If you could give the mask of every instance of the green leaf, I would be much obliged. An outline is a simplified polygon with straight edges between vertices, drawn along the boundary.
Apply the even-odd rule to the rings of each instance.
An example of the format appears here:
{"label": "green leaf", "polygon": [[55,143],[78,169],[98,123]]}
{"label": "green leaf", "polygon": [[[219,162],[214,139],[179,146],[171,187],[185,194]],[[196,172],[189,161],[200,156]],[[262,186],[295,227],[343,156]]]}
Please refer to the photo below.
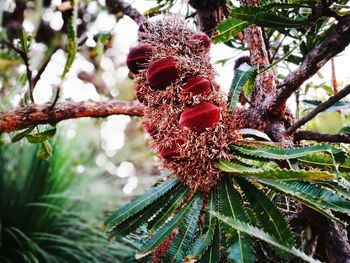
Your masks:
{"label": "green leaf", "polygon": [[270,180],[287,181],[302,180],[306,181],[323,180],[331,180],[336,178],[335,174],[330,173],[325,171],[315,170],[310,170],[308,171],[300,169],[301,170],[292,170],[282,169],[277,167],[261,169],[262,168],[252,168],[243,166],[229,161],[222,160],[217,163],[218,168],[223,171],[237,175],[239,175],[250,178],[263,179]]}
{"label": "green leaf", "polygon": [[288,246],[293,245],[295,242],[293,234],[285,218],[272,202],[262,191],[257,189],[254,185],[242,178],[236,178],[236,181],[239,185],[245,196],[249,202],[255,212],[260,225],[262,226],[264,230],[276,238],[280,243]]}
{"label": "green leaf", "polygon": [[[153,217],[159,214],[163,214],[163,210],[168,202],[172,201],[173,194],[177,194],[178,187],[182,189],[186,187],[180,187],[178,185],[172,189],[164,196],[155,202],[150,205],[146,207],[138,213],[122,222],[122,223],[118,225],[111,231],[110,236],[125,236],[138,228],[149,221]],[[169,196],[170,194],[170,198],[168,198]]]}
{"label": "green leaf", "polygon": [[32,132],[35,127],[36,126],[31,126],[33,127],[30,127],[21,132],[16,134],[15,136],[11,138],[11,142],[16,142],[20,140],[25,137]]}
{"label": "green leaf", "polygon": [[56,127],[52,127],[52,126],[46,130],[42,132],[38,132],[38,133],[27,135],[26,137],[28,141],[28,142],[33,143],[42,143],[50,139],[55,135],[57,130]]}
{"label": "green leaf", "polygon": [[179,232],[176,236],[168,250],[165,258],[165,262],[172,262],[181,263],[186,256],[196,231],[203,202],[203,198],[202,194],[196,194],[195,200],[191,209],[184,220],[184,223]]}
{"label": "green leaf", "polygon": [[238,130],[238,132],[245,137],[251,137],[261,139],[267,141],[271,141],[271,138],[265,133],[258,130],[247,128],[243,129]]}
{"label": "green leaf", "polygon": [[165,206],[161,213],[158,213],[148,224],[148,232],[152,234],[159,228],[168,220],[173,216],[173,213],[177,207],[181,206],[180,205],[184,200],[188,194],[189,188],[186,186],[182,186],[174,192],[169,200],[169,201]]}
{"label": "green leaf", "polygon": [[232,81],[230,92],[230,97],[231,97],[229,105],[230,109],[234,109],[238,101],[241,92],[244,88],[247,91],[252,90],[254,86],[256,77],[257,77],[257,67],[250,67],[250,66],[246,64],[242,64],[238,69],[236,69],[234,77]]}
{"label": "green leaf", "polygon": [[[239,231],[237,231],[223,224],[224,225],[220,225],[220,229],[224,232],[227,239],[226,242],[228,246],[228,257],[234,262],[255,262],[255,258],[253,245],[249,236]],[[219,191],[219,209],[220,213],[236,220],[247,221],[248,219],[245,213],[240,196],[237,191],[233,189],[233,184],[230,178],[225,177],[220,186]]]}
{"label": "green leaf", "polygon": [[294,28],[307,25],[310,23],[310,19],[300,19],[298,20],[287,17],[274,12],[266,11],[262,7],[245,6],[241,6],[243,7],[234,8],[231,13],[230,16],[234,18],[249,22],[249,23],[264,27],[277,28]]}
{"label": "green leaf", "polygon": [[307,262],[314,263],[321,263],[317,260],[313,259],[313,258],[306,255],[306,254],[299,250],[294,247],[285,245],[273,236],[259,229],[248,224],[219,214],[219,213],[212,211],[211,213],[224,223],[235,229],[262,240],[279,249],[300,258],[301,259]]}
{"label": "green leaf", "polygon": [[219,228],[220,227],[216,226],[214,235],[213,242],[209,248],[201,258],[199,262],[202,263],[216,263],[220,262],[220,237]]}
{"label": "green leaf", "polygon": [[52,156],[52,149],[51,145],[48,141],[44,141],[41,145],[37,153],[37,156],[42,159],[47,160]]}
{"label": "green leaf", "polygon": [[192,196],[190,200],[178,211],[174,218],[173,218],[169,221],[150,238],[145,243],[143,248],[141,249],[142,253],[144,253],[152,251],[155,249],[166,240],[173,230],[183,221],[184,217],[188,214],[192,207],[193,201],[194,203],[195,198]]}
{"label": "green leaf", "polygon": [[315,167],[320,167],[323,169],[339,168],[339,170],[349,172],[350,170],[350,162],[349,164],[346,160],[343,162],[339,162],[335,163],[335,162],[331,155],[320,152],[316,152],[318,153],[313,153],[309,155],[301,157],[298,158],[299,161],[307,165]]}
{"label": "green leaf", "polygon": [[242,31],[251,25],[249,22],[238,19],[231,17],[222,22],[218,25],[216,34],[212,37],[212,39],[214,43],[225,42],[229,41],[231,39],[240,32]]}
{"label": "green leaf", "polygon": [[170,177],[167,181],[162,183],[151,189],[147,192],[137,197],[129,203],[124,206],[111,215],[104,224],[110,229],[120,224],[125,220],[131,217],[149,205],[153,203],[168,192],[178,184],[178,180]]}
{"label": "green leaf", "polygon": [[[335,103],[330,107],[325,110],[326,111],[330,111],[328,112],[334,111],[345,110],[349,110],[350,106],[350,102],[344,101],[338,101]],[[309,109],[313,109],[320,105],[320,104],[324,102],[317,100],[304,100],[302,101],[305,107]]]}
{"label": "green leaf", "polygon": [[338,220],[326,209],[329,209],[343,213],[350,214],[350,201],[344,198],[335,192],[326,188],[322,186],[304,182],[297,181],[289,182],[278,182],[263,180],[259,180],[260,182],[273,188],[274,189],[279,191],[308,206],[330,218],[333,220]]}
{"label": "green leaf", "polygon": [[334,155],[337,159],[341,160],[345,160],[346,156],[347,156],[345,152],[341,149],[329,144],[320,144],[316,145],[306,146],[302,147],[290,148],[284,149],[286,148],[268,147],[260,148],[251,146],[237,145],[233,145],[231,148],[245,155],[266,159],[277,160],[285,160],[298,158],[309,155],[315,153],[322,152],[328,152]]}
{"label": "green leaf", "polygon": [[346,126],[342,128],[339,130],[339,133],[350,133],[350,127],[348,126]]}
{"label": "green leaf", "polygon": [[28,37],[24,29],[21,30],[20,39],[20,43],[21,49],[26,55],[29,51],[29,48]]}
{"label": "green leaf", "polygon": [[61,78],[64,79],[75,59],[78,47],[77,38],[77,24],[78,4],[78,0],[70,0],[71,3],[73,7],[72,15],[69,20],[68,25],[68,31],[67,35],[68,39],[67,46],[68,56],[67,54],[67,59]]}
{"label": "green leaf", "polygon": [[206,218],[203,229],[207,230],[206,231],[205,233],[201,233],[197,239],[195,240],[193,245],[189,254],[191,259],[192,258],[200,259],[205,252],[206,252],[208,248],[211,244],[213,240],[216,224],[216,218],[212,216],[209,212],[210,211],[214,211],[216,210],[217,196],[216,189],[213,189],[208,200],[206,210]]}

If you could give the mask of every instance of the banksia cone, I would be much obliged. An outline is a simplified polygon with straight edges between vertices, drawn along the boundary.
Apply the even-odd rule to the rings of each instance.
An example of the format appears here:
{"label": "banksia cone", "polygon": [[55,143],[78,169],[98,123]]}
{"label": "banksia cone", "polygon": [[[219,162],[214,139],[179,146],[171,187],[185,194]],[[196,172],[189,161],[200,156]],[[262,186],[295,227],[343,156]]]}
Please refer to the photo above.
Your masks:
{"label": "banksia cone", "polygon": [[191,93],[194,95],[202,94],[206,95],[210,93],[210,86],[211,88],[210,82],[209,80],[201,76],[192,76],[186,80],[184,85],[182,87],[182,92],[185,93]]}
{"label": "banksia cone", "polygon": [[147,67],[147,63],[149,60],[153,51],[153,47],[149,45],[145,44],[138,45],[140,46],[135,47],[130,50],[127,58],[127,62],[126,62],[129,69],[132,73],[137,74],[139,70]]}
{"label": "banksia cone", "polygon": [[151,63],[147,71],[147,81],[151,86],[153,88],[157,90],[162,90],[164,89],[172,83],[176,82],[177,78],[178,80],[179,75],[178,71],[176,67],[176,60],[171,58],[164,58],[155,61]]}
{"label": "banksia cone", "polygon": [[209,128],[216,126],[219,122],[220,116],[220,111],[218,107],[211,103],[207,102],[201,102],[201,103],[190,108],[184,110],[180,117],[179,124],[180,127],[187,127],[193,131],[202,132]]}
{"label": "banksia cone", "polygon": [[224,96],[220,93],[218,85],[215,80],[215,73],[211,64],[208,52],[211,42],[207,36],[201,33],[194,33],[183,20],[176,17],[168,17],[157,21],[150,21],[138,31],[140,44],[152,47],[152,53],[149,59],[149,65],[147,69],[139,71],[135,76],[135,80],[137,87],[137,98],[146,105],[144,112],[144,126],[151,136],[151,146],[159,155],[164,167],[172,171],[174,175],[193,190],[209,192],[212,187],[216,186],[222,176],[221,171],[214,165],[218,159],[231,157],[228,144],[238,138],[234,118],[229,111]]}

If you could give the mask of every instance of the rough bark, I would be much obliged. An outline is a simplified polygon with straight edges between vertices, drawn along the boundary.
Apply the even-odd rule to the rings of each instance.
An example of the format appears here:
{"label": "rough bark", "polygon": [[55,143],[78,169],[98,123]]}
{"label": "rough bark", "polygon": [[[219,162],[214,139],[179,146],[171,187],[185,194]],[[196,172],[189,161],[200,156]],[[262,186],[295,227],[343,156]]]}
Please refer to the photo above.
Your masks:
{"label": "rough bark", "polygon": [[104,117],[119,114],[123,114],[133,116],[139,116],[143,115],[143,106],[138,102],[133,101],[131,102],[115,101],[101,102],[88,101],[79,103],[71,102],[66,102],[58,103],[52,108],[51,104],[38,105],[32,104],[26,107],[19,108],[12,111],[0,113],[0,133],[5,132],[10,132],[26,128],[26,127],[33,126],[40,124],[55,124],[63,120],[87,117]]}

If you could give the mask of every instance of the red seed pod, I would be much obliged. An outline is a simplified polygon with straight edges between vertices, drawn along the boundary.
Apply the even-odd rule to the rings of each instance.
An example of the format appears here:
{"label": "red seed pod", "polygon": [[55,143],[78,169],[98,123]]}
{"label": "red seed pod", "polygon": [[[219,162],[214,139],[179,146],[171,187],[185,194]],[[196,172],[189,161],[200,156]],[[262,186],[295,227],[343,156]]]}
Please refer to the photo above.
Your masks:
{"label": "red seed pod", "polygon": [[204,94],[209,94],[211,85],[209,80],[201,76],[192,76],[187,79],[182,87],[182,92],[187,93],[192,93],[193,95]]}
{"label": "red seed pod", "polygon": [[173,83],[178,79],[179,75],[179,73],[176,67],[177,62],[175,59],[171,58],[163,58],[152,62],[149,67],[146,75],[147,81],[151,86],[153,89],[158,90],[163,90],[172,83]]}
{"label": "red seed pod", "polygon": [[199,132],[203,132],[207,128],[213,127],[219,123],[220,116],[220,112],[219,108],[215,105],[211,103],[207,102],[202,102],[194,106],[186,109],[182,113],[180,117],[179,124],[180,127],[187,127],[193,131]]}
{"label": "red seed pod", "polygon": [[201,32],[197,33],[196,33],[192,35],[192,38],[196,40],[200,41],[203,46],[205,51],[208,52],[209,52],[211,44],[211,39],[204,33],[199,33]]}
{"label": "red seed pod", "polygon": [[144,126],[145,129],[151,136],[153,138],[158,134],[158,130],[156,126],[151,124],[145,123]]}
{"label": "red seed pod", "polygon": [[142,44],[138,46],[131,49],[127,57],[127,62],[126,62],[129,69],[132,73],[137,74],[140,69],[143,69],[147,67],[147,63],[149,60],[151,56],[154,49],[153,47],[147,44]]}

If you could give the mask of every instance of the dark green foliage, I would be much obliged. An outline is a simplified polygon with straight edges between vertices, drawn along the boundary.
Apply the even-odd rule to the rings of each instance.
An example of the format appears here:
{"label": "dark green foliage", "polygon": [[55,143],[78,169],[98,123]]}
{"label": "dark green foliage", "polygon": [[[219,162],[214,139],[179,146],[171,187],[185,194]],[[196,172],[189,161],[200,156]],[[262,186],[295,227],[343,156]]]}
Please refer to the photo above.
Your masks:
{"label": "dark green foliage", "polygon": [[184,220],[183,224],[168,250],[164,260],[167,262],[174,262],[181,263],[183,258],[185,258],[189,249],[196,231],[202,204],[203,199],[202,195],[197,195],[193,204],[192,208]]}
{"label": "dark green foliage", "polygon": [[78,186],[85,182],[74,171],[74,159],[68,154],[71,149],[72,145],[55,142],[53,150],[54,154],[48,161],[37,157],[37,146],[22,142],[22,144],[0,145],[0,216],[2,231],[0,251],[0,261],[17,263],[30,262],[118,262],[123,258],[131,254],[133,250],[127,246],[113,242],[108,242],[101,228],[96,223],[89,221],[83,217],[84,213],[89,206],[76,198]]}
{"label": "dark green foliage", "polygon": [[177,184],[177,180],[172,178],[168,180],[164,183],[157,186],[153,188],[149,191],[140,196],[139,196],[122,208],[110,216],[106,222],[107,227],[110,228],[117,226],[137,213],[143,209],[147,206],[151,204],[164,195],[173,188]]}
{"label": "dark green foliage", "polygon": [[257,77],[258,72],[256,67],[251,67],[246,64],[244,64],[235,70],[235,72],[234,77],[231,84],[230,94],[229,101],[229,105],[230,109],[234,109],[236,105],[238,102],[239,97],[242,91],[244,95],[250,95],[251,92],[254,86],[256,77]]}

